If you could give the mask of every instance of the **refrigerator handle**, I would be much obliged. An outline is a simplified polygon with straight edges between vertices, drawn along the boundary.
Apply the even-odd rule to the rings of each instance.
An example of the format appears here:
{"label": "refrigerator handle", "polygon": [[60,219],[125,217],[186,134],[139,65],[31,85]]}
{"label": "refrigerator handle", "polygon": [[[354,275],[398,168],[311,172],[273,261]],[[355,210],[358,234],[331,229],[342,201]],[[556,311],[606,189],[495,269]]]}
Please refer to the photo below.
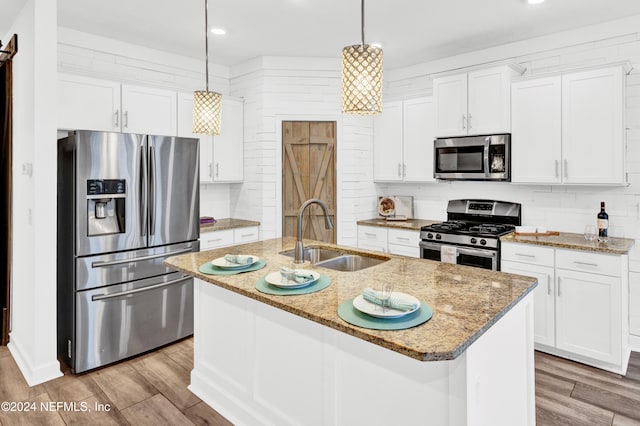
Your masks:
{"label": "refrigerator handle", "polygon": [[145,144],[144,139],[139,146],[140,161],[140,189],[139,215],[141,236],[146,236],[147,232],[147,210],[148,206],[147,201],[147,189],[148,185],[147,180],[147,159],[145,149]]}
{"label": "refrigerator handle", "polygon": [[149,186],[150,190],[149,199],[149,235],[154,235],[155,233],[156,200],[156,186],[156,165],[155,150],[152,144],[149,142]]}

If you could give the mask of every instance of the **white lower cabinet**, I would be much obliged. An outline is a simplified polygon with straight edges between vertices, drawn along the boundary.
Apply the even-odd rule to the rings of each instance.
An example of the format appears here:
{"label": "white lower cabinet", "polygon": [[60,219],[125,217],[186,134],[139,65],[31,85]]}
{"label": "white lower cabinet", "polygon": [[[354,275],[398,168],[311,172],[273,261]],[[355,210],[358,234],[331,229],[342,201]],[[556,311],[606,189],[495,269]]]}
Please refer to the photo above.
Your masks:
{"label": "white lower cabinet", "polygon": [[419,231],[401,229],[359,225],[358,228],[358,248],[417,258],[421,257],[420,256],[419,240],[420,240]]}
{"label": "white lower cabinet", "polygon": [[534,336],[536,349],[618,373],[625,374],[629,358],[628,261],[627,255],[610,255],[577,250],[557,249],[524,244],[502,243],[501,271],[505,272],[536,277],[539,285],[534,291]]}
{"label": "white lower cabinet", "polygon": [[200,251],[228,246],[258,241],[259,237],[259,226],[252,226],[250,227],[245,227],[215,231],[203,232],[200,235]]}

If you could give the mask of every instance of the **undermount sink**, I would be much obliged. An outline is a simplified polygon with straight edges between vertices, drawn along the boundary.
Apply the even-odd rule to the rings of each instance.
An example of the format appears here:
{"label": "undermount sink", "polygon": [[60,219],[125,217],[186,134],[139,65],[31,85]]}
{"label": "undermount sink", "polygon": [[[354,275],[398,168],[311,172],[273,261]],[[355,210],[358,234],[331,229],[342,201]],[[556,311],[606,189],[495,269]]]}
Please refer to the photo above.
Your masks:
{"label": "undermount sink", "polygon": [[349,254],[347,254],[318,263],[315,265],[318,266],[339,271],[356,271],[371,267],[387,261],[389,259],[383,259],[365,256]]}
{"label": "undermount sink", "polygon": [[[339,271],[356,271],[371,267],[387,261],[390,259],[372,257],[364,255],[352,254],[346,254],[339,251],[327,248],[315,247],[308,247],[304,249],[304,259],[316,266],[322,267]],[[279,253],[286,256],[294,257],[294,250],[290,250]]]}
{"label": "undermount sink", "polygon": [[[343,253],[339,251],[331,249],[318,247],[308,247],[303,250],[304,260],[308,261],[313,264],[337,257],[342,255]],[[288,250],[280,253],[280,254],[291,257],[294,257],[295,250]]]}

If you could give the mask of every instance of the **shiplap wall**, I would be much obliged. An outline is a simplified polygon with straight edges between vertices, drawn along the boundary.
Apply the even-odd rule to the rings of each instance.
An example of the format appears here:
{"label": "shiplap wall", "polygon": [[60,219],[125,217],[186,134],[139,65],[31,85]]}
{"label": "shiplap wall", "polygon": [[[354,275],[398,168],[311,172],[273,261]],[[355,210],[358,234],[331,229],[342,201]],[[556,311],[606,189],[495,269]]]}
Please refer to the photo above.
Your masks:
{"label": "shiplap wall", "polygon": [[356,219],[371,217],[375,214],[375,189],[372,179],[372,118],[364,116],[342,116],[341,111],[340,64],[335,59],[262,57],[232,69],[231,94],[245,98],[245,178],[243,184],[231,187],[232,216],[245,217],[252,214],[252,219],[261,221],[262,239],[281,236],[281,190],[282,156],[280,127],[283,120],[318,121],[336,121],[338,134],[337,149],[337,239],[340,244],[357,245]]}
{"label": "shiplap wall", "polygon": [[[185,92],[204,89],[204,61],[199,61],[194,59],[118,41],[65,28],[58,28],[58,71],[71,74],[75,74],[117,81],[123,83],[154,87]],[[230,184],[216,184],[200,185],[200,210],[201,216],[205,215],[220,218],[230,217]],[[229,69],[210,63],[211,87],[223,94],[229,94]]]}

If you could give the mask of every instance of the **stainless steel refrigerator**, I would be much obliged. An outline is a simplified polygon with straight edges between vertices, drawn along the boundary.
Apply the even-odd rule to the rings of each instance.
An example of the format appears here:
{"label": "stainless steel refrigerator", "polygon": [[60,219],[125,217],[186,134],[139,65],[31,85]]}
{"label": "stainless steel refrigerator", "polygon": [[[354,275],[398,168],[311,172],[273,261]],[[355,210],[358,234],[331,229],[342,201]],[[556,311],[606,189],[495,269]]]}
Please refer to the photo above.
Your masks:
{"label": "stainless steel refrigerator", "polygon": [[148,351],[193,334],[193,279],[164,265],[163,260],[169,256],[199,250],[199,139],[86,131],[75,131],[58,141],[58,226],[57,293],[59,358],[69,364],[75,374]]}

